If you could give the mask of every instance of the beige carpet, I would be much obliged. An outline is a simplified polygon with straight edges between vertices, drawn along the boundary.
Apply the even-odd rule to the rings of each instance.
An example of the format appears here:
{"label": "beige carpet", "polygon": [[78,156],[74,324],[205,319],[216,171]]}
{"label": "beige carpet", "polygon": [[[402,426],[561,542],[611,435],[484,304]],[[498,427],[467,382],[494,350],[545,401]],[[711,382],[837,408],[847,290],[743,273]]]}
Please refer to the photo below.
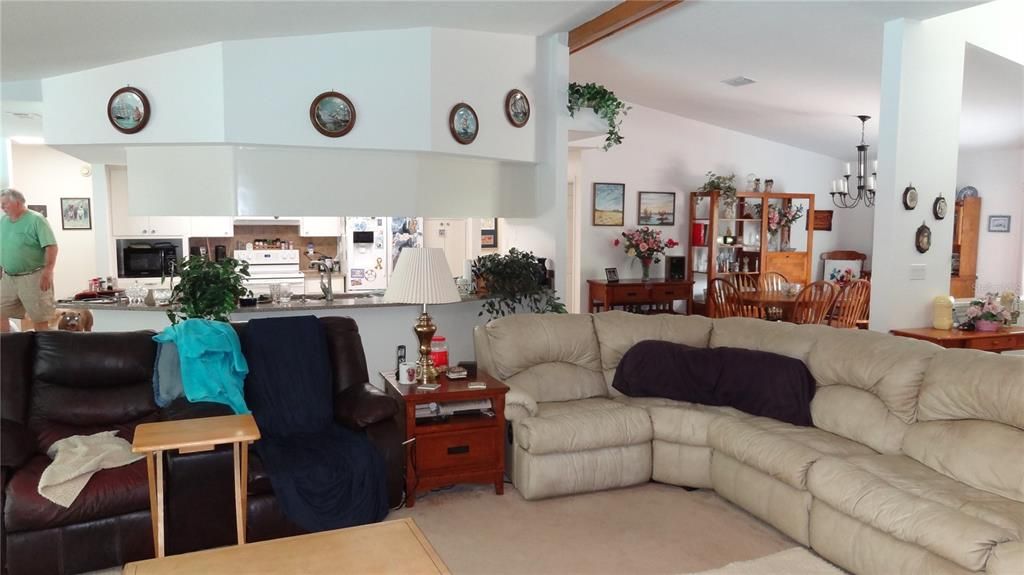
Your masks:
{"label": "beige carpet", "polygon": [[413,517],[454,575],[485,574],[606,574],[687,573],[721,567],[730,563],[764,557],[797,545],[794,541],[707,490],[689,492],[677,487],[651,483],[636,487],[536,501],[526,501],[508,484],[504,496],[494,496],[493,487],[462,486],[421,497],[413,508],[391,513],[387,519]]}
{"label": "beige carpet", "polygon": [[720,568],[696,573],[691,575],[843,575],[847,573],[821,558],[811,551],[802,547],[796,547],[754,560],[732,563]]}

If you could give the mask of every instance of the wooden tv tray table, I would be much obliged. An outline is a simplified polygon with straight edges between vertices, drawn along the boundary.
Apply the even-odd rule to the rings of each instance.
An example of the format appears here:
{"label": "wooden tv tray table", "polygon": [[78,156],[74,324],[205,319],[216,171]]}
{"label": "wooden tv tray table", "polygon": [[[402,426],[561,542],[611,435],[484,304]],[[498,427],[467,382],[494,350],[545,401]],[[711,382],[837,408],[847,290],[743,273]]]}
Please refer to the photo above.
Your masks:
{"label": "wooden tv tray table", "polygon": [[940,330],[932,328],[895,329],[890,332],[894,335],[929,341],[945,348],[964,348],[998,352],[1017,350],[1024,350],[1024,327],[1014,326],[1003,328],[994,332],[950,330]]}
{"label": "wooden tv tray table", "polygon": [[123,575],[154,575],[191,573],[218,574],[241,573],[280,574],[383,574],[400,573],[404,575],[449,574],[449,570],[412,519],[404,519],[253,543],[194,552],[164,558],[141,561],[125,564]]}
{"label": "wooden tv tray table", "polygon": [[[418,389],[418,384],[398,384],[394,372],[379,372],[387,383],[388,393],[403,403],[406,446],[406,507],[414,507],[417,488],[427,489],[460,483],[494,483],[496,494],[503,495],[505,451],[505,395],[510,388],[480,370],[476,376],[451,381],[444,374],[437,377],[440,388],[432,391]],[[416,419],[416,405],[435,402],[442,403],[482,399],[490,400],[493,417],[482,414],[462,414],[450,416],[446,419],[428,418],[420,420]],[[484,382],[487,386],[482,389],[468,389],[469,382]]]}
{"label": "wooden tv tray table", "polygon": [[132,446],[132,452],[145,454],[149,481],[150,507],[156,558],[165,557],[163,510],[163,452],[177,449],[180,454],[213,450],[215,446],[229,443],[233,445],[233,463],[235,486],[236,525],[238,545],[243,545],[245,541],[247,494],[248,444],[260,438],[260,432],[251,414],[225,416],[139,424],[136,428]]}

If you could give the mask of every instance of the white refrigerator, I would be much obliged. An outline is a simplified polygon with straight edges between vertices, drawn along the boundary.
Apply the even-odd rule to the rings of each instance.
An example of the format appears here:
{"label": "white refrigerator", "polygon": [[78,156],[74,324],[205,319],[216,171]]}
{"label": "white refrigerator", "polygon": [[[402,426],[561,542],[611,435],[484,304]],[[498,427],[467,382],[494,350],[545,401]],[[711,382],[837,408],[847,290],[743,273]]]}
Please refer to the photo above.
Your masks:
{"label": "white refrigerator", "polygon": [[390,274],[402,249],[406,247],[423,247],[422,218],[374,216],[376,217],[347,217],[345,224],[345,262],[346,267],[345,288],[347,292],[384,291],[387,287]]}

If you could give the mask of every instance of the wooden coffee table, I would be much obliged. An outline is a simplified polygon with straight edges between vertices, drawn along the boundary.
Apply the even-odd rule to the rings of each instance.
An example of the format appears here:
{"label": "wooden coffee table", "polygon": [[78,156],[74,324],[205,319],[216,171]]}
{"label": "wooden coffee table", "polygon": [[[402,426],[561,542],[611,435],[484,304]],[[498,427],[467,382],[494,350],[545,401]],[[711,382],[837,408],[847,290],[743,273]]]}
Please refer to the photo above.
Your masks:
{"label": "wooden coffee table", "polygon": [[221,574],[236,573],[259,574],[385,574],[398,573],[410,575],[431,574],[450,574],[449,570],[412,519],[404,519],[242,545],[225,547],[130,563],[124,566],[123,575],[177,575],[185,573]]}

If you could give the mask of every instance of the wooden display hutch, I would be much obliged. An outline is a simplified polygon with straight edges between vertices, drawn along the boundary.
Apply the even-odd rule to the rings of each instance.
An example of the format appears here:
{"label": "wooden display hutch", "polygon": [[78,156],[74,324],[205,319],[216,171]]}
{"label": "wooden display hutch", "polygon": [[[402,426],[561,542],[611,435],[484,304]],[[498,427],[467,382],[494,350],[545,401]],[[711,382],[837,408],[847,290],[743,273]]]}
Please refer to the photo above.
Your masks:
{"label": "wooden display hutch", "polygon": [[977,256],[980,221],[980,210],[981,198],[971,197],[956,202],[954,214],[953,259],[950,289],[950,294],[956,298],[969,298],[975,296],[977,275]]}
{"label": "wooden display hutch", "polygon": [[[695,192],[690,195],[689,277],[693,280],[694,313],[705,313],[704,291],[711,280],[721,277],[737,283],[744,279],[756,284],[761,273],[773,271],[783,274],[790,282],[808,284],[811,280],[813,244],[813,227],[805,224],[814,220],[814,194],[761,193],[743,192],[737,194],[737,201],[732,213],[724,206],[718,192],[704,193]],[[783,228],[773,239],[768,232],[767,207],[772,205],[784,208],[794,204],[805,206],[805,215],[790,228]],[[739,272],[730,268],[732,262],[739,262]]]}

